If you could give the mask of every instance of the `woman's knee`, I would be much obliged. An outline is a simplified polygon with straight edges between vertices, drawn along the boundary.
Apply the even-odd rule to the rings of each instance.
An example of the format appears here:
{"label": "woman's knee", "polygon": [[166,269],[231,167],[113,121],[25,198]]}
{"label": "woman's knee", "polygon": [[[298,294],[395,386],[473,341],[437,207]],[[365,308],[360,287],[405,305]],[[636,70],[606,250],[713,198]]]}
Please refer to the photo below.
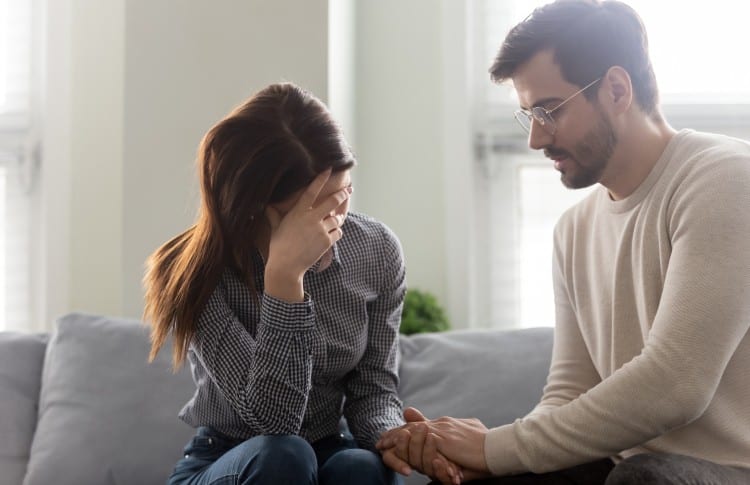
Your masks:
{"label": "woman's knee", "polygon": [[316,483],[317,477],[317,466],[315,454],[309,443],[298,436],[290,435],[269,435],[255,437],[237,446],[233,451],[247,460],[240,474],[240,483]]}
{"label": "woman's knee", "polygon": [[320,482],[325,484],[332,483],[390,484],[397,483],[395,474],[385,466],[378,454],[368,450],[354,448],[340,451],[329,458],[320,470]]}

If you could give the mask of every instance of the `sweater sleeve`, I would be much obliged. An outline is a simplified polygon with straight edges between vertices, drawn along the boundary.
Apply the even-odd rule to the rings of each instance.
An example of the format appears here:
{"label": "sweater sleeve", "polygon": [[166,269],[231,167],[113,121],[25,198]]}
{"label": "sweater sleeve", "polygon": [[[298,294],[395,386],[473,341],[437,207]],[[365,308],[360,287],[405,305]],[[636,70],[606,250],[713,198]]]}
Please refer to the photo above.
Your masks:
{"label": "sweater sleeve", "polygon": [[261,303],[261,314],[255,338],[246,330],[229,306],[225,288],[220,284],[215,290],[200,315],[192,345],[193,350],[224,397],[247,425],[261,434],[299,434],[305,413],[311,384],[312,361],[311,352],[311,335],[315,324],[314,305],[306,294],[304,303],[288,303],[264,294]]}
{"label": "sweater sleeve", "polygon": [[[685,179],[670,200],[667,225],[672,248],[657,312],[641,353],[592,388],[566,403],[579,389],[569,389],[548,402],[556,406],[488,432],[485,445],[488,466],[495,475],[526,471],[541,472],[560,469],[615,454],[641,444],[691,422],[703,414],[712,400],[727,364],[750,326],[750,211],[745,210],[750,204],[750,164],[747,157],[710,165],[711,170],[697,170],[694,176]],[[572,332],[563,330],[559,335],[569,340],[558,345],[554,368],[564,369],[561,359],[573,351],[583,351]],[[561,350],[562,345],[571,345],[570,352]]]}

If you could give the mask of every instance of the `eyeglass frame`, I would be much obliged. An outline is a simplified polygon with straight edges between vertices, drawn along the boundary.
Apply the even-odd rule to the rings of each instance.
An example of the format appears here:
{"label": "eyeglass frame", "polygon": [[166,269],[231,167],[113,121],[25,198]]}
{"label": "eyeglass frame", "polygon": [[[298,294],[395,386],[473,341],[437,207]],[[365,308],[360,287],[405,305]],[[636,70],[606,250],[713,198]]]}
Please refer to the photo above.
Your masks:
{"label": "eyeglass frame", "polygon": [[[534,106],[530,110],[522,109],[514,111],[514,116],[516,120],[526,133],[530,134],[533,122],[536,121],[551,135],[556,134],[556,123],[552,114],[572,99],[579,95],[602,79],[601,76],[574,93],[552,109],[549,110],[541,106]],[[528,122],[528,125],[525,125],[521,118],[523,115]],[[547,123],[552,127],[551,132],[547,127]],[[545,115],[549,122],[544,119]]]}

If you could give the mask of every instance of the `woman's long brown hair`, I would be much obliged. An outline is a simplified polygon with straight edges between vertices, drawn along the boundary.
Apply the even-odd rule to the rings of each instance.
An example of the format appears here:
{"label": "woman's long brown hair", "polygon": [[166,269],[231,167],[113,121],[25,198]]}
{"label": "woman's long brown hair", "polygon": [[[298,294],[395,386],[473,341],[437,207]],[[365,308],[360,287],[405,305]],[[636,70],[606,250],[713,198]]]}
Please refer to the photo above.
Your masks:
{"label": "woman's long brown hair", "polygon": [[157,249],[149,258],[144,279],[145,293],[144,320],[151,325],[151,361],[171,335],[173,339],[173,365],[175,370],[183,364],[194,333],[194,325],[225,270],[233,269],[255,294],[253,255],[255,237],[265,220],[264,211],[268,204],[283,201],[310,183],[316,175],[329,168],[339,171],[351,168],[355,160],[338,127],[323,104],[308,92],[290,83],[270,85],[257,93],[208,131],[200,145],[197,162],[200,179],[201,203],[195,224]]}

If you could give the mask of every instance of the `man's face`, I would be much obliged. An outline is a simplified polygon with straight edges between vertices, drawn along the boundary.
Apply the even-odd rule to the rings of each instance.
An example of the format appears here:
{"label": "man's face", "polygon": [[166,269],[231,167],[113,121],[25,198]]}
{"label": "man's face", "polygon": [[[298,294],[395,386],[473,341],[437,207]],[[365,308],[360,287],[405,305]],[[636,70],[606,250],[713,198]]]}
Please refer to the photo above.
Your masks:
{"label": "man's face", "polygon": [[[556,126],[553,135],[536,121],[532,123],[529,135],[529,147],[544,150],[544,154],[554,162],[554,166],[561,174],[561,183],[570,188],[580,188],[589,186],[600,181],[617,143],[616,135],[609,119],[596,102],[590,102],[580,93],[551,114]],[[521,108],[528,110],[536,106],[541,106],[551,111],[581,88],[564,80],[551,50],[546,50],[538,53],[518,69],[512,80],[518,95]],[[593,90],[599,89],[600,85],[596,85],[589,88]]]}

